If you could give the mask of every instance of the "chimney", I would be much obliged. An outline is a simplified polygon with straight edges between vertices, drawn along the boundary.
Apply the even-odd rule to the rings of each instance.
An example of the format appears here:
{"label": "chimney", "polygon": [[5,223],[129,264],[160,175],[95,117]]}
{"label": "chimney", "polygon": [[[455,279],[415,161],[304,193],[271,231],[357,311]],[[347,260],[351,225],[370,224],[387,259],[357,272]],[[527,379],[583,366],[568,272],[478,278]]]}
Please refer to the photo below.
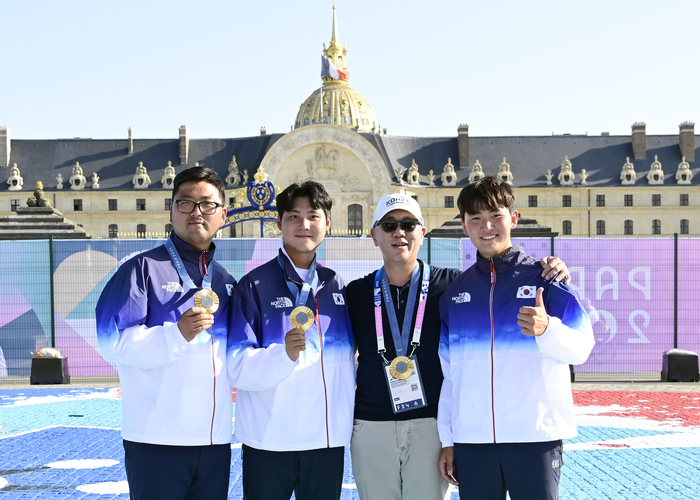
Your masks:
{"label": "chimney", "polygon": [[646,159],[646,151],[647,147],[646,140],[646,124],[643,122],[635,122],[632,126],[632,143],[634,158],[636,160],[642,159]]}
{"label": "chimney", "polygon": [[0,127],[0,167],[9,167],[11,147],[10,134],[10,129],[4,126]]}
{"label": "chimney", "polygon": [[187,127],[188,126],[184,125],[179,128],[179,152],[181,164],[184,165],[188,163],[189,141],[189,132]]}
{"label": "chimney", "polygon": [[469,127],[467,124],[461,124],[458,128],[458,151],[459,157],[458,168],[465,169],[469,169],[469,133],[468,135]]}
{"label": "chimney", "polygon": [[266,135],[266,127],[264,126],[263,125],[260,129],[260,135],[262,136]]}
{"label": "chimney", "polygon": [[128,154],[133,154],[133,132],[131,127],[129,127],[128,132],[128,142],[127,144]]}
{"label": "chimney", "polygon": [[695,143],[694,122],[684,122],[679,125],[679,143],[682,157],[685,157],[686,161],[695,161]]}

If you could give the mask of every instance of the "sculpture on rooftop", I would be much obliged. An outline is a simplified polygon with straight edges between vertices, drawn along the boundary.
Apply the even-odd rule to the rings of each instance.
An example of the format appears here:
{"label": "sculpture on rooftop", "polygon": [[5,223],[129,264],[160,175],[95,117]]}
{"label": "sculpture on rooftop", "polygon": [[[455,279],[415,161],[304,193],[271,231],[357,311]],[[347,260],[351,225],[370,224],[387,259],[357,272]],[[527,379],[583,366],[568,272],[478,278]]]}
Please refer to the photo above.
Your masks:
{"label": "sculpture on rooftop", "polygon": [[163,188],[169,189],[173,187],[173,182],[176,175],[175,169],[172,165],[172,161],[168,161],[168,163],[166,167],[163,175],[161,181]]}
{"label": "sculpture on rooftop", "polygon": [[678,165],[678,169],[676,173],[675,178],[678,184],[690,184],[693,174],[690,168],[689,164],[686,160],[685,156],[682,157],[682,162]]}
{"label": "sculpture on rooftop", "polygon": [[572,164],[567,155],[564,161],[561,165],[561,170],[557,178],[561,185],[567,185],[565,186],[573,185],[574,181],[575,175],[572,168]]}
{"label": "sculpture on rooftop", "polygon": [[506,162],[506,158],[504,157],[502,162],[499,166],[498,178],[510,185],[512,185],[513,176],[510,170],[510,165]]}
{"label": "sculpture on rooftop", "polygon": [[92,176],[92,189],[99,189],[99,177],[97,173],[93,173]]}
{"label": "sculpture on rooftop", "polygon": [[650,184],[656,185],[663,184],[664,178],[664,173],[662,169],[662,164],[658,160],[658,155],[655,155],[655,161],[651,164],[651,169],[647,175],[647,179]]}
{"label": "sculpture on rooftop", "polygon": [[41,181],[37,181],[35,185],[35,189],[32,197],[27,200],[27,207],[50,207],[52,206],[51,202],[45,195],[43,191],[43,184]]}
{"label": "sculpture on rooftop", "polygon": [[227,183],[227,187],[235,187],[239,185],[242,181],[242,177],[239,171],[235,155],[234,155],[231,162],[229,163],[228,172],[225,182]]}
{"label": "sculpture on rooftop", "polygon": [[552,185],[552,181],[553,175],[551,169],[548,169],[545,175],[545,176],[547,180],[547,185]]}
{"label": "sculpture on rooftop", "polygon": [[456,186],[457,176],[455,172],[454,166],[451,162],[451,158],[448,158],[448,162],[443,168],[443,172],[441,175],[441,181],[443,186]]}
{"label": "sculpture on rooftop", "polygon": [[419,168],[417,164],[413,158],[412,162],[408,170],[407,176],[407,180],[408,184],[413,185],[419,185],[419,180],[420,176],[419,172]]}
{"label": "sculpture on rooftop", "polygon": [[21,176],[19,168],[17,167],[17,163],[14,163],[10,170],[10,174],[7,180],[7,184],[9,185],[8,190],[11,191],[18,191],[22,189],[23,182],[23,178]]}
{"label": "sculpture on rooftop", "polygon": [[63,187],[63,179],[62,174],[58,173],[56,177],[57,185],[57,189],[62,189]]}
{"label": "sculpture on rooftop", "polygon": [[636,173],[634,169],[634,165],[630,161],[629,157],[627,157],[626,162],[623,166],[620,176],[621,183],[624,185],[631,185],[635,184],[636,180]]}
{"label": "sculpture on rooftop", "polygon": [[135,175],[133,177],[132,182],[135,189],[146,189],[150,185],[151,181],[146,168],[143,164],[143,162],[139,162],[139,164],[136,169]]}
{"label": "sculpture on rooftop", "polygon": [[475,182],[484,177],[483,169],[478,159],[477,159],[475,163],[472,168],[471,172],[468,179],[470,183]]}
{"label": "sculpture on rooftop", "polygon": [[72,190],[83,190],[86,186],[87,181],[83,174],[83,170],[78,161],[72,169],[72,175],[69,181]]}

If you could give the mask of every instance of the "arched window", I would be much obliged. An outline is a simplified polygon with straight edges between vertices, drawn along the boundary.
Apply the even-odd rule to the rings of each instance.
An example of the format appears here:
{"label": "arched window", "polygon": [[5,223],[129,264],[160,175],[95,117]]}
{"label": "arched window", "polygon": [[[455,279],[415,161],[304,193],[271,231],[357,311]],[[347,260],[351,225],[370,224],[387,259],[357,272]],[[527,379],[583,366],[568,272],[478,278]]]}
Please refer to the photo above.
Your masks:
{"label": "arched window", "polygon": [[363,228],[362,213],[362,206],[358,204],[353,204],[348,207],[348,230],[362,232]]}
{"label": "arched window", "polygon": [[570,220],[564,220],[562,224],[562,234],[565,235],[571,235],[572,233],[572,224]]}
{"label": "arched window", "polygon": [[653,219],[655,220],[652,220],[652,234],[661,234],[661,221],[657,219]]}
{"label": "arched window", "polygon": [[681,219],[680,224],[680,234],[689,234],[689,220],[687,219]]}
{"label": "arched window", "polygon": [[633,235],[633,221],[631,220],[625,220],[624,223],[624,234],[627,235]]}
{"label": "arched window", "polygon": [[138,224],[137,227],[137,238],[145,238],[146,236],[146,225],[144,224]]}
{"label": "arched window", "polygon": [[116,224],[110,224],[108,228],[109,234],[109,238],[117,238],[118,236],[118,225]]}
{"label": "arched window", "polygon": [[597,220],[596,223],[596,234],[599,235],[605,235],[605,221],[603,220]]}

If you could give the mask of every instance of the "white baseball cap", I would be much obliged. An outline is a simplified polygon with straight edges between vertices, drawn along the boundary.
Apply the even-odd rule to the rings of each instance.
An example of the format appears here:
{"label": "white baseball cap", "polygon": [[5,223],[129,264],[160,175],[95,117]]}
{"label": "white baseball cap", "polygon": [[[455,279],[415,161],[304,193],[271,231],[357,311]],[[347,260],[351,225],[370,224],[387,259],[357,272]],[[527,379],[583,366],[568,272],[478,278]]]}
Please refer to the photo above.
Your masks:
{"label": "white baseball cap", "polygon": [[420,207],[417,201],[408,195],[404,194],[393,194],[384,197],[379,202],[374,212],[372,225],[373,227],[388,213],[394,210],[404,210],[410,213],[424,226],[424,223]]}

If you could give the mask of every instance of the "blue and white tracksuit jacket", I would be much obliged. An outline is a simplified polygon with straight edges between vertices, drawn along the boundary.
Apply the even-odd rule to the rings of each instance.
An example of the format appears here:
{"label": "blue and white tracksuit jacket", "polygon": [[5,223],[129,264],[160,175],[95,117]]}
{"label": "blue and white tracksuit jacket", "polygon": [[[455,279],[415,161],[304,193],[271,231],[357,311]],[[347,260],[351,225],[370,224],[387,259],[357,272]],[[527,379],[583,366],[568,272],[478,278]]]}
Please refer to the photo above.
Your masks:
{"label": "blue and white tracksuit jacket", "polygon": [[[546,280],[540,276],[542,269],[538,262],[525,254],[522,247],[515,246],[499,258],[489,259],[478,258],[476,263],[455,280],[445,291],[440,303],[441,331],[439,350],[444,377],[438,408],[438,429],[443,447],[460,444],[542,442],[569,438],[577,436],[568,364],[582,364],[591,352],[594,342],[590,320],[569,285]],[[550,317],[549,324],[543,335],[536,337],[523,334],[517,324],[517,315],[521,306],[535,306],[536,289],[544,287],[544,305]]]}
{"label": "blue and white tracksuit jacket", "polygon": [[122,437],[126,440],[149,444],[194,446],[231,443],[232,425],[232,388],[227,378],[225,351],[230,318],[230,302],[235,280],[221,265],[214,261],[214,246],[205,252],[195,249],[176,236],[174,232],[170,236],[194,284],[201,287],[203,265],[200,259],[205,258],[212,280],[212,288],[220,299],[219,309],[214,313],[213,338],[208,331],[201,332],[190,343],[184,339],[177,324],[182,313],[194,306],[194,296],[197,290],[190,290],[182,281],[164,245],[140,254],[122,264],[104,288],[96,306],[96,322],[100,353],[105,360],[117,365],[122,389]]}
{"label": "blue and white tracksuit jacket", "polygon": [[235,290],[228,350],[228,367],[231,383],[236,388],[235,439],[253,448],[271,451],[300,451],[349,445],[352,432],[355,381],[354,374],[354,343],[346,302],[344,281],[333,271],[318,264],[317,275],[319,284],[314,293],[310,293],[305,305],[314,312],[315,322],[306,332],[306,346],[295,363],[287,356],[284,338],[287,332],[292,329],[289,318],[294,306],[294,298],[286,283],[289,279],[300,288],[303,283],[286,255],[280,250],[285,269],[274,259],[252,271],[241,279]]}

